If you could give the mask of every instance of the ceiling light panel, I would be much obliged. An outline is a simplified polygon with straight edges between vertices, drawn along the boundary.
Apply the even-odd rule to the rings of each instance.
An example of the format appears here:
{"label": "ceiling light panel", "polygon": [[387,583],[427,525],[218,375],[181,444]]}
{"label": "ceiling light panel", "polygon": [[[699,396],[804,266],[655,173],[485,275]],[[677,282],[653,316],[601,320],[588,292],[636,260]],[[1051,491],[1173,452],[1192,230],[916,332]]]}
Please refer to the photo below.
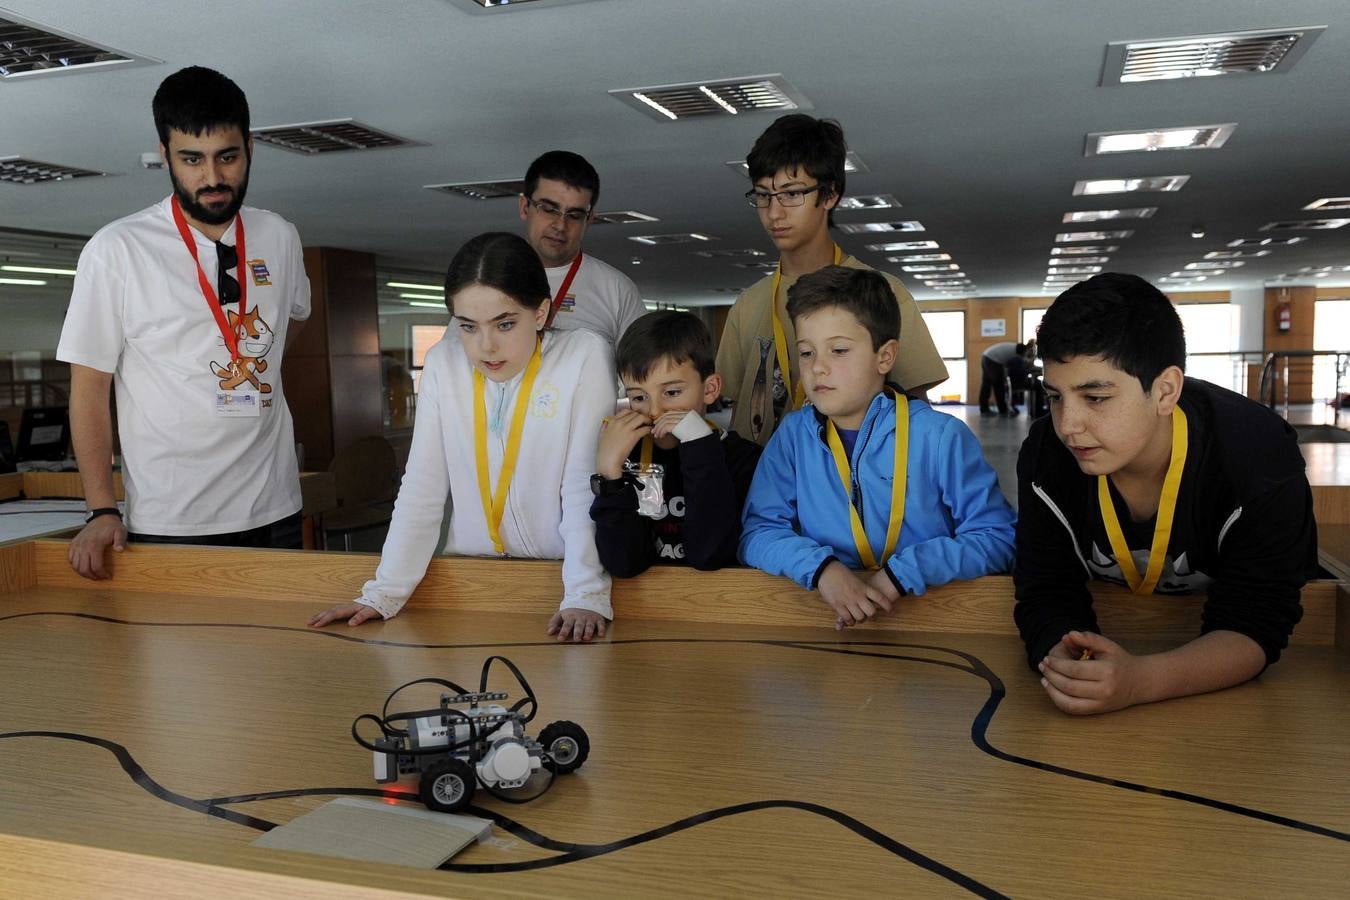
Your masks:
{"label": "ceiling light panel", "polygon": [[1331,197],[1318,199],[1303,208],[1305,210],[1339,210],[1350,209],[1350,197]]}
{"label": "ceiling light panel", "polygon": [[676,233],[670,234],[631,236],[627,239],[649,245],[662,245],[716,240],[711,236],[699,233]]}
{"label": "ceiling light panel", "polygon": [[[846,174],[863,173],[869,173],[870,169],[861,159],[855,151],[847,150],[845,156],[844,170]],[[749,178],[749,169],[746,160],[731,160],[725,162],[725,165],[734,169],[744,176]],[[862,208],[860,207],[845,207],[843,201],[839,205],[844,208]],[[876,195],[887,197],[894,200],[891,195]],[[893,206],[898,207],[901,205],[896,201]],[[873,208],[886,208],[877,206]]]}
{"label": "ceiling light panel", "polygon": [[840,231],[851,234],[883,232],[916,232],[925,231],[924,227],[920,222],[913,220],[866,223],[856,223],[842,224],[837,226]]}
{"label": "ceiling light panel", "polygon": [[1322,26],[1233,32],[1155,40],[1113,42],[1108,45],[1101,84],[1105,85],[1242,74],[1286,73],[1323,30]]}
{"label": "ceiling light panel", "polygon": [[893,263],[943,262],[952,260],[950,254],[946,253],[927,253],[907,256],[895,256],[887,257],[887,261]]}
{"label": "ceiling light panel", "polygon": [[1075,183],[1072,195],[1079,196],[1101,195],[1134,192],[1177,192],[1189,181],[1189,175],[1172,175],[1109,179],[1080,180]]}
{"label": "ceiling light panel", "polygon": [[1216,149],[1223,146],[1236,127],[1236,123],[1172,128],[1143,131],[1132,131],[1089,133],[1086,137],[1084,155],[1089,157],[1116,153],[1176,150]]}
{"label": "ceiling light panel", "polygon": [[1271,222],[1257,230],[1263,231],[1294,230],[1330,230],[1340,228],[1350,222],[1350,218],[1335,218],[1331,219],[1321,219]]}
{"label": "ceiling light panel", "polygon": [[902,204],[891,194],[848,196],[841,199],[837,205],[836,209],[861,210],[870,210],[894,208],[900,208]]}
{"label": "ceiling light panel", "polygon": [[1205,253],[1203,258],[1208,260],[1218,259],[1256,258],[1270,255],[1270,250],[1263,249],[1251,252],[1243,252],[1238,250],[1222,251],[1213,251]]}
{"label": "ceiling light panel", "polygon": [[5,11],[0,20],[0,81],[15,80],[27,77],[84,71],[102,68],[159,62],[147,57],[141,57],[53,30]]}
{"label": "ceiling light panel", "polygon": [[357,150],[378,149],[411,145],[411,141],[373,128],[348,118],[334,120],[251,129],[253,139],[288,151],[310,155]]}
{"label": "ceiling light panel", "polygon": [[501,179],[501,180],[461,183],[448,183],[424,185],[424,188],[462,196],[475,200],[501,199],[519,196],[524,192],[526,185],[524,179]]}
{"label": "ceiling light panel", "polygon": [[883,243],[866,245],[866,249],[876,252],[888,253],[901,252],[913,250],[939,250],[939,245],[936,241],[928,240],[918,240],[914,241]]}
{"label": "ceiling light panel", "polygon": [[1229,242],[1227,246],[1236,248],[1249,247],[1282,246],[1291,245],[1306,241],[1307,237],[1291,237],[1285,238],[1239,239]]}
{"label": "ceiling light panel", "polygon": [[1184,270],[1216,270],[1231,269],[1241,267],[1245,265],[1245,261],[1239,260],[1208,260],[1210,261],[1189,263],[1184,266]]}
{"label": "ceiling light panel", "polygon": [[938,264],[902,265],[902,271],[909,272],[934,272],[941,271],[946,272],[960,270],[960,265],[953,263],[947,264]]}
{"label": "ceiling light panel", "polygon": [[783,111],[810,108],[810,104],[779,73],[737,78],[613,90],[608,92],[658,121],[673,121],[709,115],[730,116],[759,111]]}
{"label": "ceiling light panel", "polygon": [[1096,245],[1094,246],[1062,247],[1052,247],[1050,251],[1052,256],[1081,256],[1097,254],[1106,254],[1113,253],[1119,250],[1119,245]]}
{"label": "ceiling light panel", "polygon": [[1102,271],[1102,266],[1098,265],[1079,266],[1052,267],[1047,270],[1048,276],[1077,275],[1088,275],[1098,273]]}
{"label": "ceiling light panel", "polygon": [[1135,218],[1142,219],[1152,217],[1157,210],[1156,206],[1136,208],[1110,209],[1068,212],[1064,214],[1062,221],[1067,224]]}
{"label": "ceiling light panel", "polygon": [[752,258],[766,256],[765,252],[757,249],[750,249],[713,250],[705,250],[695,251],[696,255],[707,258]]}
{"label": "ceiling light panel", "polygon": [[1053,257],[1047,262],[1047,266],[1081,265],[1103,264],[1109,261],[1109,257],[1105,256],[1080,256],[1082,257],[1064,258]]}
{"label": "ceiling light panel", "polygon": [[1059,233],[1055,239],[1057,243],[1088,241],[1100,241],[1126,239],[1133,234],[1133,230],[1121,230],[1117,231],[1090,231]]}
{"label": "ceiling light panel", "polygon": [[19,184],[31,184],[107,175],[103,172],[37,161],[16,156],[0,157],[0,182]]}
{"label": "ceiling light panel", "polygon": [[660,220],[656,217],[632,210],[595,213],[589,223],[593,225],[614,224],[629,224],[641,222],[654,222]]}

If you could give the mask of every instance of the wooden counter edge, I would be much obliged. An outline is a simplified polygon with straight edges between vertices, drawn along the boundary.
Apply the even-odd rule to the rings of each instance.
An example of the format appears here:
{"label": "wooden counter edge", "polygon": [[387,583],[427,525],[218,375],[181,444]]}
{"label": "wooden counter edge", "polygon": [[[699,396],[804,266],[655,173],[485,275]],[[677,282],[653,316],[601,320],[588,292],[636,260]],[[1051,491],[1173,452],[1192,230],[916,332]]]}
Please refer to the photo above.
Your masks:
{"label": "wooden counter edge", "polygon": [[[378,555],[133,544],[123,553],[109,555],[114,578],[96,583],[75,575],[66,561],[67,542],[43,540],[20,545],[33,552],[33,583],[24,582],[27,563],[15,556],[16,587],[33,586],[85,591],[105,590],[271,600],[300,605],[296,620],[303,621],[311,611],[354,599],[378,563]],[[617,618],[668,620],[713,624],[820,627],[833,619],[818,597],[785,579],[741,567],[705,573],[674,566],[657,566],[635,579],[615,580],[613,602]],[[551,615],[561,598],[560,564],[554,561],[471,558],[434,558],[404,615],[422,608]],[[1014,634],[1012,581],[1009,576],[988,576],[935,588],[922,597],[903,598],[897,613],[862,627],[866,630]],[[1138,597],[1114,586],[1094,585],[1098,616],[1104,633],[1125,638],[1187,640],[1199,633],[1202,597]],[[1304,615],[1291,642],[1303,645],[1334,645],[1348,615],[1344,608],[1338,618],[1336,582],[1310,582],[1303,590]],[[266,579],[240,578],[250,567],[268,570]]]}

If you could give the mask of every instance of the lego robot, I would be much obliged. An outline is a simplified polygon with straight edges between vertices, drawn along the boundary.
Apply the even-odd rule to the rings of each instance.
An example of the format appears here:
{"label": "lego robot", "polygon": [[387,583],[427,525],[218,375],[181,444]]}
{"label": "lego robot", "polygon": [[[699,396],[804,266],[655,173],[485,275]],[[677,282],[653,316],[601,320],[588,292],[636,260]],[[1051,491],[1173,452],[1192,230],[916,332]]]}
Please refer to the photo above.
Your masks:
{"label": "lego robot", "polygon": [[[529,737],[525,727],[536,713],[535,696],[519,670],[506,658],[493,655],[484,662],[479,691],[470,692],[452,682],[436,678],[420,678],[395,689],[386,700],[381,715],[365,714],[353,721],[352,734],[357,743],[373,752],[375,780],[383,785],[416,775],[420,800],[431,810],[455,813],[468,805],[479,785],[497,797],[513,802],[523,802],[502,792],[523,787],[540,768],[550,771],[550,780],[536,797],[552,785],[552,775],[572,773],[584,763],[589,753],[589,740],[581,726],[569,721],[555,721],[542,730],[537,739]],[[388,713],[390,703],[402,690],[417,684],[437,684],[454,692],[442,694],[437,709]],[[502,661],[512,672],[526,695],[508,708],[497,701],[507,701],[508,693],[485,690],[493,661]],[[357,732],[362,720],[375,721],[383,735],[371,743]]]}

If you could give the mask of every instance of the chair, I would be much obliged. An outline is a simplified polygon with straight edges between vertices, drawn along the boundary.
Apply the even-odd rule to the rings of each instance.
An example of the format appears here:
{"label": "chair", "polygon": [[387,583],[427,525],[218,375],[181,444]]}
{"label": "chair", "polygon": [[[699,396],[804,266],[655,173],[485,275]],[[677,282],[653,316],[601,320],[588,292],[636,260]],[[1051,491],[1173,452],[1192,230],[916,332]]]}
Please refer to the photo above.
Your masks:
{"label": "chair", "polygon": [[354,532],[386,525],[391,521],[393,504],[398,488],[397,458],[392,445],[382,435],[362,438],[342,449],[330,463],[328,470],[333,473],[338,506],[324,515],[322,523],[323,543],[326,550],[330,532],[341,533],[345,550],[351,550],[351,537]]}

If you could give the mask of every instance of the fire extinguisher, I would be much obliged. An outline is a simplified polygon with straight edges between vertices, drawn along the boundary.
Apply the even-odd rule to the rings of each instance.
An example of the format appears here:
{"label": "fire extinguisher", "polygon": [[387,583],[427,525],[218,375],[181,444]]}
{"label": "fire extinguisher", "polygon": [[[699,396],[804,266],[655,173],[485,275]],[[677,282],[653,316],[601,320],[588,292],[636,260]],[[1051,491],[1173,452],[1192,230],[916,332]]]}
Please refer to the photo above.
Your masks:
{"label": "fire extinguisher", "polygon": [[1291,304],[1285,300],[1276,305],[1276,320],[1279,333],[1286,333],[1290,331],[1291,327]]}

